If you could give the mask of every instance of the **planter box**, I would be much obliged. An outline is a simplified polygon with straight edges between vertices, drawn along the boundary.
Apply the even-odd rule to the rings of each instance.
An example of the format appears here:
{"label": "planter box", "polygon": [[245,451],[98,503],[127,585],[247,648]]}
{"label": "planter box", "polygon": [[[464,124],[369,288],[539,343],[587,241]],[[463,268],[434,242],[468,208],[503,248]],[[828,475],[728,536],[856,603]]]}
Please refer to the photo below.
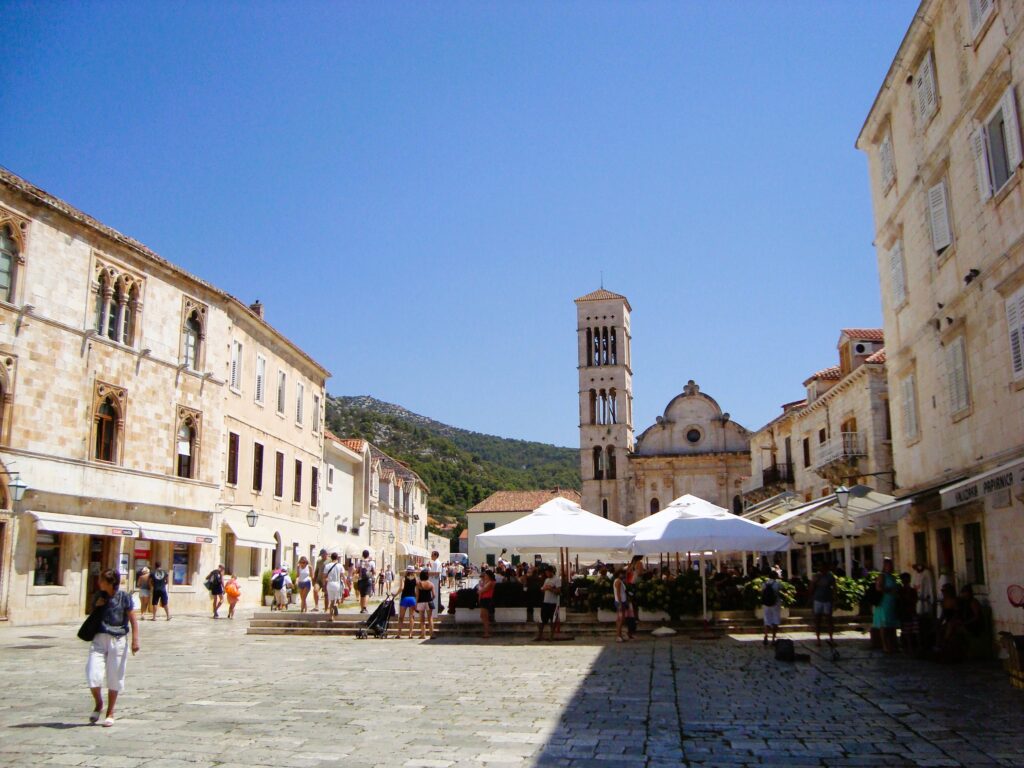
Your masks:
{"label": "planter box", "polygon": [[602,609],[598,609],[597,614],[597,620],[601,623],[614,623],[617,619],[617,614],[615,610]]}
{"label": "planter box", "polygon": [[263,597],[263,605],[266,607],[270,607],[274,604],[274,599],[273,595],[268,595]]}
{"label": "planter box", "polygon": [[[764,616],[764,606],[759,606],[755,608],[755,617],[758,619],[763,620]],[[780,615],[781,619],[786,619],[790,617],[790,610],[788,607],[782,606]]]}
{"label": "planter box", "polygon": [[[495,611],[495,623],[499,624],[516,623],[525,623],[527,619],[527,611],[526,607],[512,608],[505,608],[497,607]],[[457,624],[481,624],[480,608],[458,608],[455,613],[455,620]],[[539,620],[540,610],[538,607],[535,611],[535,615]],[[564,621],[564,608],[562,614]]]}
{"label": "planter box", "polygon": [[833,617],[852,617],[861,615],[859,609],[849,609],[851,610],[835,608],[833,610]]}
{"label": "planter box", "polygon": [[670,622],[670,617],[668,613],[664,611],[651,611],[640,607],[639,612],[638,620],[644,622]]}
{"label": "planter box", "polygon": [[749,610],[720,610],[711,612],[713,616],[716,620],[729,621],[742,620],[751,618],[753,612]]}

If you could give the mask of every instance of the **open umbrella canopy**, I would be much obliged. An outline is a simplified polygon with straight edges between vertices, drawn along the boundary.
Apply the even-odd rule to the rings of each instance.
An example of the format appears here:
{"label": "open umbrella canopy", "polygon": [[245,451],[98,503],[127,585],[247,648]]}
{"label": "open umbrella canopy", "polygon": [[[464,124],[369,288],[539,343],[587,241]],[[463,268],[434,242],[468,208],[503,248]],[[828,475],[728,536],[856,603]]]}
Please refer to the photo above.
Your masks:
{"label": "open umbrella canopy", "polygon": [[789,547],[789,537],[767,530],[761,525],[734,515],[726,510],[698,497],[687,494],[674,501],[663,510],[627,527],[636,536],[630,549],[637,554],[648,554],[670,552],[726,551],[782,551]]}
{"label": "open umbrella canopy", "polygon": [[501,548],[537,550],[567,548],[579,551],[627,549],[634,536],[623,526],[582,509],[580,505],[562,497],[555,497],[524,517],[475,537],[477,545],[488,550]]}

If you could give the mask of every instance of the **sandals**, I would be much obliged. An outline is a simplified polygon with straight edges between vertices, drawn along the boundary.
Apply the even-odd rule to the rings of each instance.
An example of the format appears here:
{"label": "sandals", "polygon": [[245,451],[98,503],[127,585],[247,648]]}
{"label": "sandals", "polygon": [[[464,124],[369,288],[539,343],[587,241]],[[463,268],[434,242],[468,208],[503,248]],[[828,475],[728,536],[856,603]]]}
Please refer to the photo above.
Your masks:
{"label": "sandals", "polygon": [[103,728],[104,727],[109,727],[113,726],[115,722],[113,717],[107,717],[102,723]]}
{"label": "sandals", "polygon": [[93,724],[97,723],[100,719],[103,711],[102,708],[94,711],[90,714],[89,718],[89,722]]}

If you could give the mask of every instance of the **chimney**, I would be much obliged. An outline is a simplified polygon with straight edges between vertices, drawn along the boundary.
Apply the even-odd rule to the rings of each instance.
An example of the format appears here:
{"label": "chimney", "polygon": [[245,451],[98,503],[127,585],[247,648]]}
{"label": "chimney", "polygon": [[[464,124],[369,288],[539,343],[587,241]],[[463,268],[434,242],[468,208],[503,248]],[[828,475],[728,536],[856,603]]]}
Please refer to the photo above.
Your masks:
{"label": "chimney", "polygon": [[262,320],[264,319],[264,306],[258,298],[254,303],[249,306],[250,311],[252,311],[256,316]]}

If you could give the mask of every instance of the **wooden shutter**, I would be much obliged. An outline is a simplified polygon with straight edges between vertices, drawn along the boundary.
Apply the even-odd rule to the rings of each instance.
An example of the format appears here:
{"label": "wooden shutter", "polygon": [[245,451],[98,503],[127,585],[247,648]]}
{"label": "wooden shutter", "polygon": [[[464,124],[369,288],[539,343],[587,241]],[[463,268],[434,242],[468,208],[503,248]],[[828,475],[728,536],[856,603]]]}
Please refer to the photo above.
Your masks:
{"label": "wooden shutter", "polygon": [[949,392],[950,404],[950,412],[955,415],[969,406],[966,370],[965,347],[964,339],[961,335],[947,346],[946,351],[947,384]]}
{"label": "wooden shutter", "polygon": [[891,134],[887,132],[879,146],[879,155],[882,177],[883,189],[887,189],[893,181],[895,177],[895,169],[892,145]]}
{"label": "wooden shutter", "polygon": [[916,88],[919,124],[921,128],[934,113],[937,105],[937,95],[935,83],[935,75],[932,54],[929,50],[919,66],[916,77]]}
{"label": "wooden shutter", "polygon": [[239,370],[241,346],[238,342],[233,342],[232,349],[230,376],[230,386],[233,388],[238,388],[239,380]]}
{"label": "wooden shutter", "polygon": [[982,25],[987,18],[993,7],[993,0],[969,0],[970,23],[972,37],[977,35]]}
{"label": "wooden shutter", "polygon": [[1008,165],[1011,176],[1022,161],[1022,155],[1020,131],[1013,88],[1012,84],[1001,98],[1000,105],[1003,117]]}
{"label": "wooden shutter", "polygon": [[894,307],[902,304],[906,297],[906,285],[902,249],[902,241],[897,241],[889,251],[888,256],[889,261],[890,279],[892,290],[893,303]]}
{"label": "wooden shutter", "polygon": [[975,161],[979,195],[982,201],[986,201],[992,197],[992,185],[987,154],[987,141],[983,125],[977,125],[971,136],[971,148]]}
{"label": "wooden shutter", "polygon": [[917,437],[918,431],[916,408],[916,402],[915,383],[913,375],[909,375],[903,379],[901,383],[902,391],[902,404],[904,433],[906,438],[911,439]]}
{"label": "wooden shutter", "polygon": [[948,208],[948,201],[944,180],[928,189],[928,203],[934,251],[940,253],[952,243],[952,236]]}
{"label": "wooden shutter", "polygon": [[1006,306],[1012,367],[1014,380],[1024,378],[1024,289],[1020,289],[1016,294],[1006,301]]}

